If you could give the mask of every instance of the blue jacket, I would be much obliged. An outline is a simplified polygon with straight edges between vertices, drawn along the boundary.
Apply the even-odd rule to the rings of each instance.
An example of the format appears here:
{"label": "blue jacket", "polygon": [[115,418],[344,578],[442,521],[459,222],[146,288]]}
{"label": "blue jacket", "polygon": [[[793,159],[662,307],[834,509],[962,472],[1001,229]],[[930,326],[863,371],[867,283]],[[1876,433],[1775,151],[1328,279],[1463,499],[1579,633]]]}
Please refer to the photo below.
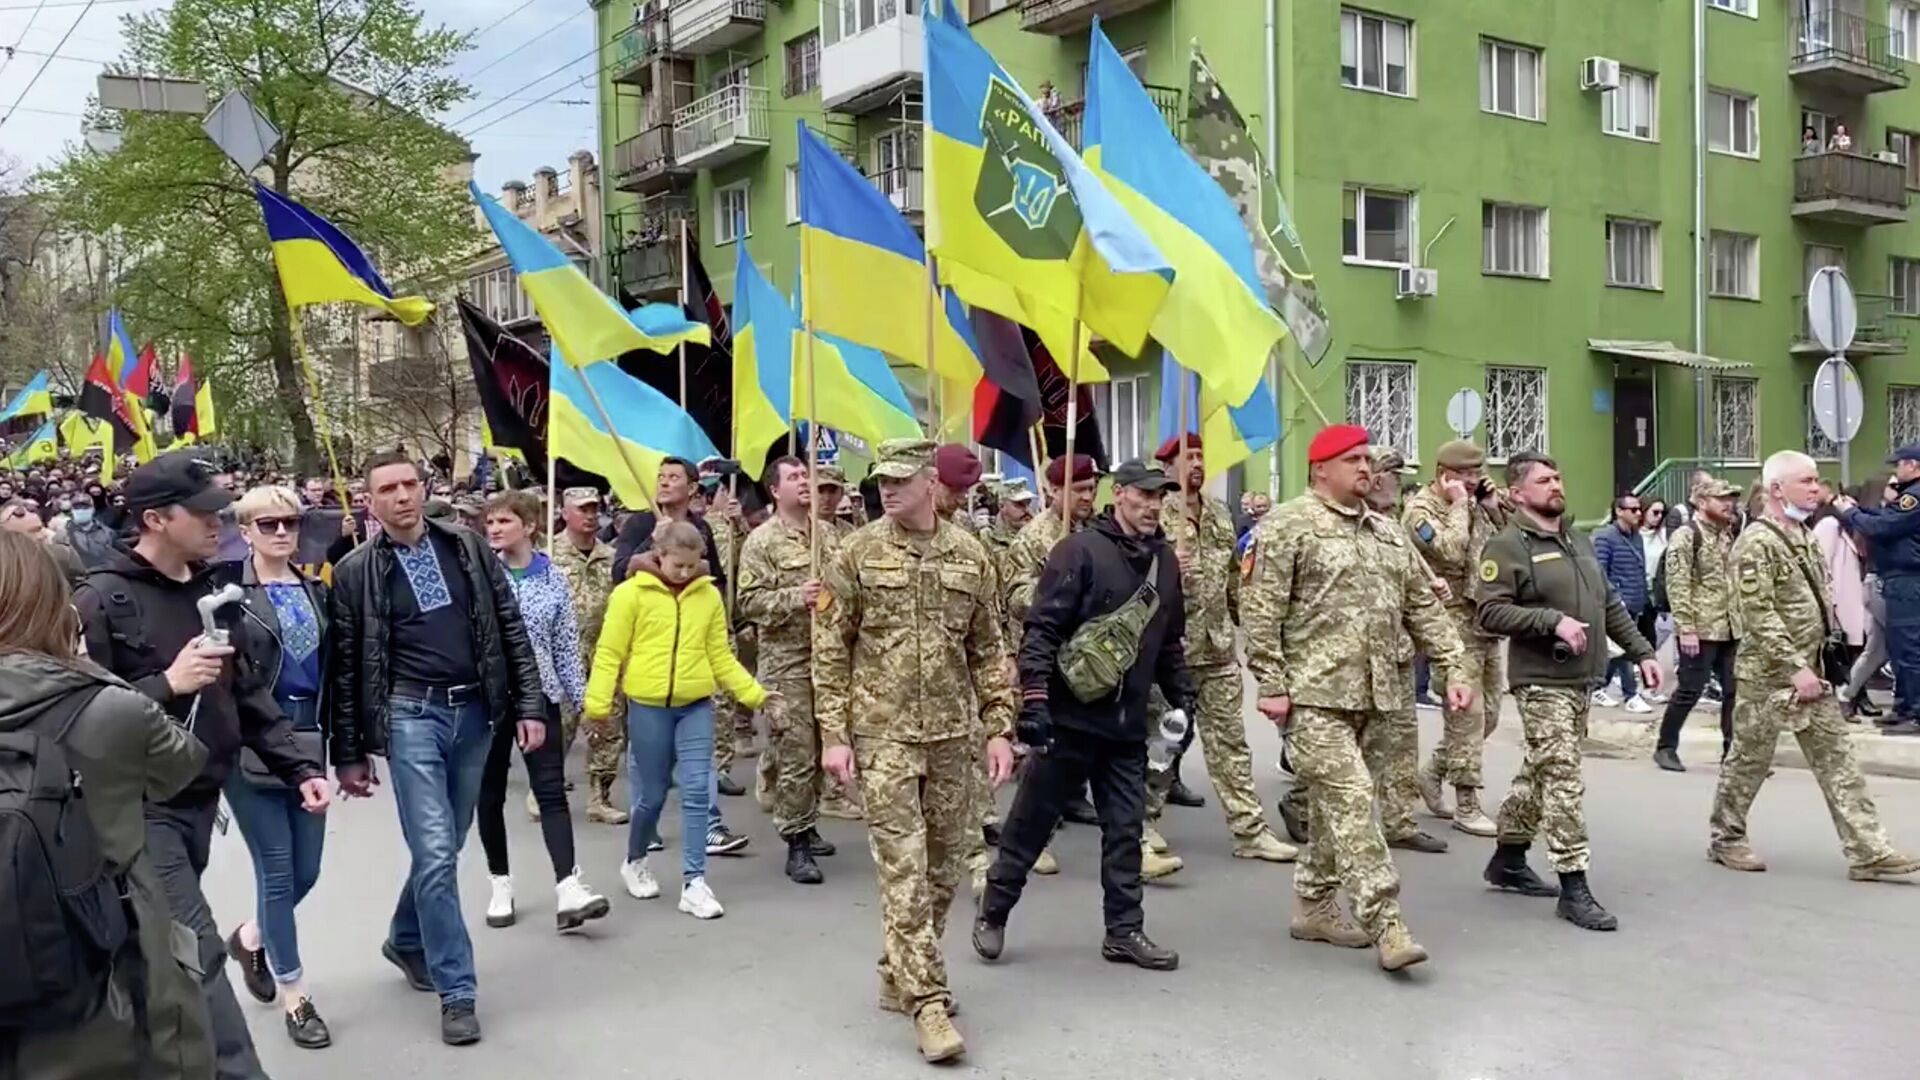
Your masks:
{"label": "blue jacket", "polygon": [[1595,531],[1592,547],[1604,573],[1629,613],[1637,617],[1647,610],[1649,600],[1644,549],[1637,534],[1627,535],[1613,522]]}
{"label": "blue jacket", "polygon": [[1852,529],[1866,536],[1871,546],[1871,560],[1874,570],[1885,578],[1920,578],[1920,479],[1900,486],[1897,496],[1883,508],[1872,510],[1856,508],[1843,515],[1844,522]]}

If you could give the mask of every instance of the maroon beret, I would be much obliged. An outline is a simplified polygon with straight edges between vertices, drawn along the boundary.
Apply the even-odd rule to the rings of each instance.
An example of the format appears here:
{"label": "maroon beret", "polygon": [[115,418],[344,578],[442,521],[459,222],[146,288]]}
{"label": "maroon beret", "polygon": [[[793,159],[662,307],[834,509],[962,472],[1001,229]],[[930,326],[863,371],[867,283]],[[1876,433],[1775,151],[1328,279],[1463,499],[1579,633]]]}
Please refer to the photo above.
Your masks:
{"label": "maroon beret", "polygon": [[[1073,483],[1097,479],[1099,472],[1095,461],[1090,455],[1076,454],[1074,458]],[[1062,456],[1049,461],[1045,474],[1047,482],[1056,487],[1063,486],[1066,471],[1067,459]]]}
{"label": "maroon beret", "polygon": [[[1171,462],[1180,452],[1181,436],[1175,435],[1165,440],[1156,451],[1154,455],[1155,459],[1162,462]],[[1199,450],[1203,449],[1201,437],[1196,433],[1188,432],[1185,437],[1186,447],[1190,450]]]}
{"label": "maroon beret", "polygon": [[950,489],[963,491],[970,488],[979,481],[983,471],[979,458],[970,450],[960,444],[942,444],[934,453],[934,468],[939,482]]}

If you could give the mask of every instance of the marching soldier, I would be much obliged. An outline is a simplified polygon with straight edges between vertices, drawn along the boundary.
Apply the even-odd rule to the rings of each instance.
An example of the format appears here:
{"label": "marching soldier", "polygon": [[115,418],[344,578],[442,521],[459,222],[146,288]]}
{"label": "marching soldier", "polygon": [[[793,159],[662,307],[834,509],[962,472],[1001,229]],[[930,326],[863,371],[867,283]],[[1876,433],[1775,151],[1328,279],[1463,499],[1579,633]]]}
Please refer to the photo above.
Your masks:
{"label": "marching soldier", "polygon": [[[1457,634],[1431,591],[1430,576],[1398,524],[1369,510],[1365,501],[1372,481],[1365,429],[1337,424],[1321,431],[1309,445],[1310,491],[1270,513],[1255,530],[1241,601],[1258,709],[1282,728],[1296,773],[1309,788],[1311,841],[1295,872],[1296,912],[1289,929],[1294,938],[1356,948],[1375,945],[1381,967],[1391,972],[1428,959],[1402,920],[1397,898],[1399,881],[1373,810],[1374,784],[1360,750],[1373,726],[1386,724],[1411,705],[1412,683],[1404,674],[1414,646],[1424,647],[1438,673],[1449,675],[1448,702],[1463,709],[1473,703]],[[1342,887],[1351,895],[1358,928],[1342,914],[1335,894]]]}
{"label": "marching soldier", "polygon": [[814,623],[814,690],[826,771],[842,782],[860,781],[882,902],[884,954],[881,964],[881,1007],[913,1015],[921,1054],[928,1061],[946,1061],[964,1053],[964,1043],[950,1021],[952,1001],[940,946],[952,898],[963,869],[968,833],[977,823],[969,787],[982,739],[991,782],[1003,783],[1012,770],[1013,697],[990,560],[977,539],[935,513],[931,441],[899,438],[881,443],[875,468],[885,515],[848,538],[827,572]]}
{"label": "marching soldier", "polygon": [[[612,587],[613,548],[598,538],[601,499],[597,489],[578,486],[562,492],[564,531],[550,557],[567,582],[579,631],[583,670],[589,673]],[[612,786],[623,769],[627,745],[624,700],[616,696],[611,714],[603,724],[587,724],[588,755],[587,774],[589,792],[586,820],[611,825],[627,824],[630,814],[612,800]],[[568,715],[564,736],[569,745],[580,718]]]}
{"label": "marching soldier", "polygon": [[1689,525],[1673,533],[1663,558],[1678,658],[1677,688],[1666,706],[1652,758],[1663,771],[1686,772],[1677,752],[1681,730],[1712,676],[1721,688],[1722,760],[1731,747],[1736,689],[1735,660],[1737,649],[1731,622],[1732,591],[1731,556],[1736,531],[1734,518],[1738,489],[1724,480],[1707,477],[1695,480],[1690,493],[1693,515]]}
{"label": "marching soldier", "polygon": [[[817,527],[823,528],[823,549],[832,551],[852,533],[855,527],[839,519],[836,510],[847,487],[844,475],[836,465],[821,464],[814,471],[813,518]],[[860,820],[863,816],[856,786],[840,784],[822,775],[818,812],[820,816],[848,820]]]}
{"label": "marching soldier", "polygon": [[1767,868],[1747,843],[1747,815],[1770,769],[1780,731],[1792,732],[1826,800],[1854,881],[1884,881],[1920,873],[1920,860],[1897,851],[1887,836],[1853,752],[1847,725],[1823,668],[1823,651],[1836,626],[1824,558],[1804,523],[1820,501],[1818,467],[1812,458],[1792,450],[1773,454],[1763,465],[1765,513],[1744,530],[1734,546],[1734,623],[1741,645],[1736,658],[1736,705],[1733,746],[1722,769],[1711,817],[1710,859],[1731,869],[1754,872]]}

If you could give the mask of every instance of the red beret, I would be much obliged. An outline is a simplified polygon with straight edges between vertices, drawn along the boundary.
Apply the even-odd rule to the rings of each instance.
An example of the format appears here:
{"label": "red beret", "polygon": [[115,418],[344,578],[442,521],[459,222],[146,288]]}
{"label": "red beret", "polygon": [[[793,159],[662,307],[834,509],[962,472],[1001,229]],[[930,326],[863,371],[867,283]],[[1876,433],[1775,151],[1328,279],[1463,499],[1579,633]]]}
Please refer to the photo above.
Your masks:
{"label": "red beret", "polygon": [[[1174,459],[1179,453],[1181,437],[1176,435],[1170,437],[1161,444],[1154,454],[1155,459],[1162,462],[1168,462]],[[1202,440],[1198,434],[1190,432],[1185,437],[1186,446],[1190,450],[1202,450]]]}
{"label": "red beret", "polygon": [[1327,426],[1315,436],[1308,448],[1308,463],[1320,463],[1334,459],[1357,447],[1365,447],[1369,442],[1369,435],[1365,428],[1357,425],[1341,424]]}
{"label": "red beret", "polygon": [[934,455],[934,467],[938,480],[946,487],[957,490],[967,490],[978,482],[982,474],[982,465],[978,457],[964,446],[957,444],[945,444],[938,447]]}
{"label": "red beret", "polygon": [[[1097,465],[1091,456],[1077,453],[1074,457],[1074,467],[1073,482],[1081,482],[1096,479],[1098,475]],[[1063,484],[1066,471],[1067,458],[1057,457],[1049,462],[1045,472],[1047,482],[1057,487]]]}

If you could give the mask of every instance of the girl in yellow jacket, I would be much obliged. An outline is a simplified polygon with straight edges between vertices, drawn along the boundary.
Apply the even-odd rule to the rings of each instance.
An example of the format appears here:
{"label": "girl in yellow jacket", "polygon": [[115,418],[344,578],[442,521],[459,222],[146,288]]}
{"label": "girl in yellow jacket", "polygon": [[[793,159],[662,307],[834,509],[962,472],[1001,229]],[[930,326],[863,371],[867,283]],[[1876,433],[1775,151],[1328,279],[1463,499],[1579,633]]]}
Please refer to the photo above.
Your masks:
{"label": "girl in yellow jacket", "polygon": [[779,699],[760,686],[730,651],[723,600],[704,563],[705,541],[693,524],[667,521],[656,527],[646,563],[611,593],[588,684],[585,713],[589,719],[603,720],[611,713],[616,687],[628,698],[627,719],[635,795],[626,860],[620,872],[628,893],[639,900],[658,897],[661,888],[647,866],[646,848],[657,839],[657,827],[676,762],[680,768],[682,888],[679,910],[705,920],[725,913],[705,880],[708,823],[712,797],[713,694],[720,685],[749,708],[779,708]]}

